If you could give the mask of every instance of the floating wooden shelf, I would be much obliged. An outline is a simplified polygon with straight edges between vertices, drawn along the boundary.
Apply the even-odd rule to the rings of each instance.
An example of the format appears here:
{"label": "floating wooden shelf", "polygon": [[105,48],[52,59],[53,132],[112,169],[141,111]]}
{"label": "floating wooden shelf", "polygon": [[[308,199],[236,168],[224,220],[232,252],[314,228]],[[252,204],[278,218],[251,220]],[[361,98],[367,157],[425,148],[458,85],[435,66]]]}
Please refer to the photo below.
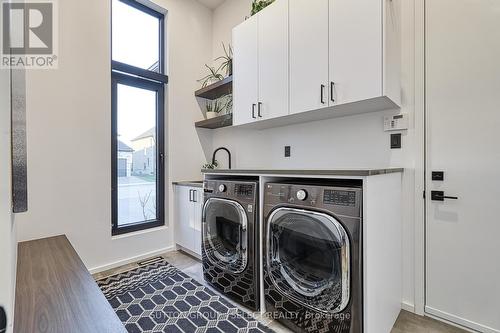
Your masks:
{"label": "floating wooden shelf", "polygon": [[233,120],[232,114],[227,114],[213,118],[200,121],[195,123],[195,127],[199,128],[214,129],[232,126]]}
{"label": "floating wooden shelf", "polygon": [[195,92],[195,96],[198,97],[207,99],[214,100],[228,94],[232,94],[232,83],[233,79],[232,76],[228,76],[228,77],[222,80],[212,84],[204,88],[200,89]]}

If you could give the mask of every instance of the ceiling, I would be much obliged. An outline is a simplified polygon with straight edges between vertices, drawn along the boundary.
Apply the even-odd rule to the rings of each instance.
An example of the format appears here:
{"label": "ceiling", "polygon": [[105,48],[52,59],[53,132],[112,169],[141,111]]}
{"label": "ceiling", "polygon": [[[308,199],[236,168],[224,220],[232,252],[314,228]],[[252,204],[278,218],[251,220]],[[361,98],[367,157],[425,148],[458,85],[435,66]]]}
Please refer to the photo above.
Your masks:
{"label": "ceiling", "polygon": [[226,0],[196,0],[200,3],[211,9],[215,9],[216,8],[224,2]]}

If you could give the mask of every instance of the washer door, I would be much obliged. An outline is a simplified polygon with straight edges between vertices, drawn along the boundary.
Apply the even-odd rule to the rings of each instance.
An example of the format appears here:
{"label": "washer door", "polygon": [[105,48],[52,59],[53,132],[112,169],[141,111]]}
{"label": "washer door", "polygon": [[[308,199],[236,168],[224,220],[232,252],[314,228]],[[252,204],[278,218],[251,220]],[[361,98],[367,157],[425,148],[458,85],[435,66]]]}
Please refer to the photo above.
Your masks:
{"label": "washer door", "polygon": [[349,303],[350,291],[350,244],[348,234],[342,225],[332,216],[318,212],[288,208],[278,208],[269,216],[267,234],[267,263],[266,268],[272,282],[278,291],[299,303],[316,311],[331,313],[337,313],[343,311]]}
{"label": "washer door", "polygon": [[235,273],[240,273],[244,271],[247,265],[248,257],[248,238],[247,233],[248,217],[242,205],[235,201],[217,198],[211,198],[206,201],[203,210],[203,246],[207,257],[211,263],[225,270]]}

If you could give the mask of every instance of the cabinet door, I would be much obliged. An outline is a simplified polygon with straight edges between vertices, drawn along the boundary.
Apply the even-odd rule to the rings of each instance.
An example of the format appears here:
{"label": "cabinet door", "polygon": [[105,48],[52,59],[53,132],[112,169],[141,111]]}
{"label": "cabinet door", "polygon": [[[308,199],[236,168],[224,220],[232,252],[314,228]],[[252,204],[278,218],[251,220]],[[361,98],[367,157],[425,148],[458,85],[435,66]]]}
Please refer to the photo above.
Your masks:
{"label": "cabinet door", "polygon": [[258,14],[258,40],[259,90],[258,119],[269,119],[289,114],[288,84],[289,80],[289,55],[288,48],[289,44],[288,31],[288,4],[289,0],[277,0]]}
{"label": "cabinet door", "polygon": [[192,227],[189,225],[193,223],[193,205],[190,199],[190,191],[193,188],[182,186],[176,186],[175,189],[175,243],[185,248],[190,250],[193,248],[193,244]]}
{"label": "cabinet door", "polygon": [[233,29],[233,121],[234,125],[239,125],[249,123],[256,120],[257,114],[258,90],[258,17],[255,15]]}
{"label": "cabinet door", "polygon": [[329,48],[328,44],[329,38],[328,22],[329,10],[329,0],[293,0],[289,2],[290,48],[290,113],[296,113],[323,108],[328,106],[328,82]]}
{"label": "cabinet door", "polygon": [[330,105],[347,103],[382,96],[383,50],[382,29],[383,25],[382,18],[382,0],[330,0],[329,16],[330,26],[330,80],[329,89],[333,94],[330,99]]}
{"label": "cabinet door", "polygon": [[200,189],[194,189],[194,198],[195,202],[193,204],[193,217],[194,221],[193,234],[193,252],[201,256],[202,232],[202,218],[203,196],[203,191]]}

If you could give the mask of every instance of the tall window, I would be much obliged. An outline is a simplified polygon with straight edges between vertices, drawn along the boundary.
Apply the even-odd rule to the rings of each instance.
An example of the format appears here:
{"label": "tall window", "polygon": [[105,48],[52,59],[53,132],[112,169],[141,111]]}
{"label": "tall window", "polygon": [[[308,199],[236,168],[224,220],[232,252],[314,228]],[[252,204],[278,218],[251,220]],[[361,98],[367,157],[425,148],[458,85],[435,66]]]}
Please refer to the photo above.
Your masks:
{"label": "tall window", "polygon": [[164,53],[164,15],[148,7],[133,0],[112,0],[112,231],[113,235],[164,225],[165,216],[164,207],[164,107],[165,103],[164,90],[168,80],[165,74]]}

